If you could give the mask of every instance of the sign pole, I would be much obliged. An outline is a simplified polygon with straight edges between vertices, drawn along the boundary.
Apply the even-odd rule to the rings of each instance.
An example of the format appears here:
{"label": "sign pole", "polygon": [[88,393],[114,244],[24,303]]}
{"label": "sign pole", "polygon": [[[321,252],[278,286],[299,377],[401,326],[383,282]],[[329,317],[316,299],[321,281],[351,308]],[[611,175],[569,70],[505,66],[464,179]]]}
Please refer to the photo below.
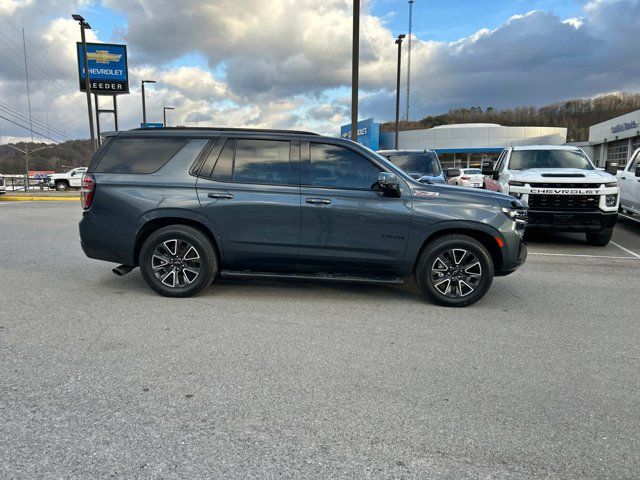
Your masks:
{"label": "sign pole", "polygon": [[353,7],[353,21],[352,44],[352,87],[351,110],[351,141],[358,142],[358,92],[359,70],[359,35],[360,13],[360,0],[354,0]]}
{"label": "sign pole", "polygon": [[85,80],[85,88],[86,92],[89,121],[91,141],[91,148],[94,153],[96,150],[95,135],[94,131],[93,116],[91,101],[91,92],[89,74],[88,60],[84,21],[80,22],[81,36],[82,48],[84,60]]}
{"label": "sign pole", "polygon": [[118,120],[117,101],[117,95],[114,94],[113,97],[113,106],[114,118],[115,130],[118,131]]}
{"label": "sign pole", "polygon": [[95,92],[94,95],[95,107],[96,115],[96,119],[97,141],[97,145],[99,148],[101,144],[100,127],[100,114],[101,112],[99,106],[98,96]]}

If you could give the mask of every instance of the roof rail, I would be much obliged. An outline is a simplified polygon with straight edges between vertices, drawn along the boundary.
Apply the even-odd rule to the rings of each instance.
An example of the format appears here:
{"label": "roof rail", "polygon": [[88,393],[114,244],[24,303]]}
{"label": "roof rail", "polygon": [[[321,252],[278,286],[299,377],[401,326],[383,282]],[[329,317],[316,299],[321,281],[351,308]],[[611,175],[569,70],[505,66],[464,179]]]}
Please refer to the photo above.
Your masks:
{"label": "roof rail", "polygon": [[307,135],[320,135],[313,132],[296,130],[278,129],[243,128],[233,127],[196,127],[178,126],[176,127],[148,128],[136,128],[132,130],[158,131],[175,130],[179,131],[190,130],[213,131],[247,132],[268,133],[300,134]]}

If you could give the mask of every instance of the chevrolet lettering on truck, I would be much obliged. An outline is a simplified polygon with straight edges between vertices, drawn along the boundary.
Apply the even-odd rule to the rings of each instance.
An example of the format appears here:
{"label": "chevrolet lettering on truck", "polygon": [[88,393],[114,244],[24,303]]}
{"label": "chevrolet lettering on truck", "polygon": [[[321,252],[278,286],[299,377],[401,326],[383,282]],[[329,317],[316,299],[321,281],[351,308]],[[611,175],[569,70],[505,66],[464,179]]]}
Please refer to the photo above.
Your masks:
{"label": "chevrolet lettering on truck", "polygon": [[608,162],[605,171],[597,169],[581,148],[570,146],[519,146],[505,149],[496,162],[487,161],[483,162],[483,173],[499,183],[501,191],[520,199],[529,205],[527,230],[542,229],[557,231],[585,233],[588,242],[593,245],[603,246],[609,243],[617,217],[619,201],[619,186],[616,178],[617,164]]}

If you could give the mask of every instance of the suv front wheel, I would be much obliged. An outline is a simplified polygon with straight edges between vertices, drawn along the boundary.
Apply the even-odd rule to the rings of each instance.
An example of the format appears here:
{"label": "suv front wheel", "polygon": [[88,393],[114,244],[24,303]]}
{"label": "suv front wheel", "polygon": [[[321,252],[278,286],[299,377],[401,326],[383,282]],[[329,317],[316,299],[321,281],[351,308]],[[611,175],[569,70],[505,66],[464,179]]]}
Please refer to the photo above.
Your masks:
{"label": "suv front wheel", "polygon": [[434,303],[444,306],[457,307],[462,307],[470,305],[481,299],[490,288],[494,274],[493,261],[487,249],[478,241],[468,236],[455,234],[441,237],[426,246],[423,250],[418,261],[415,274],[417,282],[426,297]]}
{"label": "suv front wheel", "polygon": [[200,231],[192,227],[181,225],[175,225],[162,228],[151,234],[143,244],[140,254],[140,270],[145,281],[152,289],[163,296],[176,297],[191,297],[201,292],[211,284],[218,271],[218,262],[211,241]]}

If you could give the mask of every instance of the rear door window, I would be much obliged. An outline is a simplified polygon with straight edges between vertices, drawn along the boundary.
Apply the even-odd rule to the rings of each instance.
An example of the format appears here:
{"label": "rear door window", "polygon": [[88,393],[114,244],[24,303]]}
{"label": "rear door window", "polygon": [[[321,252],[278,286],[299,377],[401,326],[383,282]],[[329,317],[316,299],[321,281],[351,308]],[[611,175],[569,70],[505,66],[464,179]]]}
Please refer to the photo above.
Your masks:
{"label": "rear door window", "polygon": [[142,174],[148,174],[156,172],[163,166],[188,143],[189,139],[181,138],[116,138],[111,140],[107,150],[95,169],[95,173]]}
{"label": "rear door window", "polygon": [[[290,141],[249,139],[237,139],[234,163],[233,176],[234,182],[266,184],[286,184],[289,182],[290,154],[291,146]],[[214,168],[214,175],[217,169]]]}

